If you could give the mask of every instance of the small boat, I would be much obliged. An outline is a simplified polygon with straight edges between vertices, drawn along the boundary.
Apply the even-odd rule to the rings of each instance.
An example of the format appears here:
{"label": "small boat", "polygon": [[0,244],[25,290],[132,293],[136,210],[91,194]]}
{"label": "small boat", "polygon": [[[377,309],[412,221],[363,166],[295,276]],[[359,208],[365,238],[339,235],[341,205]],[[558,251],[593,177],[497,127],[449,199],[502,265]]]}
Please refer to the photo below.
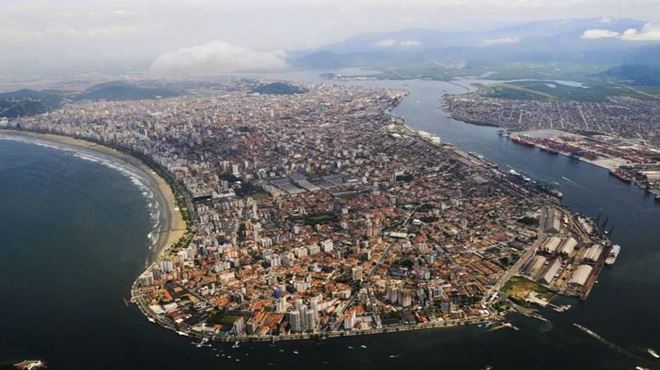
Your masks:
{"label": "small boat", "polygon": [[[203,338],[197,343],[192,343],[198,348],[204,347],[208,341],[208,338]],[[208,346],[210,346],[209,344]]]}
{"label": "small boat", "polygon": [[567,305],[555,306],[553,309],[554,311],[559,312],[564,312],[571,308],[571,305],[569,304]]}
{"label": "small boat", "polygon": [[296,350],[293,350],[293,354],[297,355],[300,353]]}
{"label": "small boat", "polygon": [[647,351],[650,355],[657,359],[660,358],[660,355],[653,349],[652,348],[648,348]]}
{"label": "small boat", "polygon": [[362,345],[360,346],[362,349],[366,349],[368,347],[366,345]]}
{"label": "small boat", "polygon": [[154,323],[156,322],[155,319],[151,318],[153,317],[149,317],[147,318],[149,322]]}
{"label": "small boat", "polygon": [[16,369],[27,370],[38,369],[47,367],[45,362],[41,360],[25,360],[19,363],[13,365]]}
{"label": "small boat", "polygon": [[176,333],[179,335],[188,337],[189,335],[189,334],[182,331],[177,331]]}
{"label": "small boat", "polygon": [[233,349],[239,348],[239,341],[237,341],[233,344],[232,348],[235,348]]}

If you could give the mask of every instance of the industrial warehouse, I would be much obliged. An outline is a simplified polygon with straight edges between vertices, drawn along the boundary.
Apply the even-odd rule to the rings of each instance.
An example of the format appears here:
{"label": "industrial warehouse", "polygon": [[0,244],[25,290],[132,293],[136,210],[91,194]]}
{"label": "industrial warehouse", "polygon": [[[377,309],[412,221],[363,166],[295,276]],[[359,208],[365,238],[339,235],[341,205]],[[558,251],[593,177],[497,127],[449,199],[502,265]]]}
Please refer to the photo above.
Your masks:
{"label": "industrial warehouse", "polygon": [[598,276],[610,252],[611,244],[605,237],[586,220],[562,211],[558,208],[550,207],[542,210],[541,223],[539,237],[535,246],[535,252],[523,263],[520,274],[560,294],[586,299]]}

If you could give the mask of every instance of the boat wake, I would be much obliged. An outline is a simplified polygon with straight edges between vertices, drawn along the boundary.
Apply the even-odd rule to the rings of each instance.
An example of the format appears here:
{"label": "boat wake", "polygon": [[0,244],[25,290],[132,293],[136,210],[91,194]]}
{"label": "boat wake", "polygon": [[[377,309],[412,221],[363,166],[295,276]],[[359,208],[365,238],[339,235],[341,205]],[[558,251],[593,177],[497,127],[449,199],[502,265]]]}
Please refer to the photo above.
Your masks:
{"label": "boat wake", "polygon": [[580,184],[567,177],[563,176],[561,178],[566,181],[572,184],[577,185],[579,186]]}
{"label": "boat wake", "polygon": [[581,331],[614,350],[627,356],[631,358],[639,360],[643,358],[608,340],[600,335],[585,327],[576,323],[572,324]]}

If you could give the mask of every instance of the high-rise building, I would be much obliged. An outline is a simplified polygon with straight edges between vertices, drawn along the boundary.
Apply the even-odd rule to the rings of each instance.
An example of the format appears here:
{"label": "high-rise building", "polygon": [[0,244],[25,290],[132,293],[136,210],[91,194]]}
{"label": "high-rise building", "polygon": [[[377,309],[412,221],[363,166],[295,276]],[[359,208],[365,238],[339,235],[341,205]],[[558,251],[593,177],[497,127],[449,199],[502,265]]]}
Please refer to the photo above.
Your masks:
{"label": "high-rise building", "polygon": [[287,308],[287,303],[285,298],[284,297],[280,297],[282,298],[277,299],[276,304],[276,312],[278,313],[282,313],[286,312]]}
{"label": "high-rise building", "polygon": [[293,332],[301,332],[302,328],[300,316],[299,312],[297,310],[289,312],[288,312],[286,316],[290,326],[290,330]]}
{"label": "high-rise building", "polygon": [[351,268],[351,272],[352,280],[356,282],[364,280],[363,279],[363,271],[362,267],[358,266]]}

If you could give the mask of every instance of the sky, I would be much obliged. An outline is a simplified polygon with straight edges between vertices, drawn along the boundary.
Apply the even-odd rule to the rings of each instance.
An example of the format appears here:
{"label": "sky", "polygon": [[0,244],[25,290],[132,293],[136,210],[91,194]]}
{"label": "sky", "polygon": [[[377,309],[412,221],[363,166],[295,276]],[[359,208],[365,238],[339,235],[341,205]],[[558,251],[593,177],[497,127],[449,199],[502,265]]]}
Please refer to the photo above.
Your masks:
{"label": "sky", "polygon": [[[650,23],[653,31],[656,24],[660,24],[660,0],[347,0],[49,0],[0,0],[0,74],[46,71],[94,70],[132,67],[163,71],[169,68],[183,72],[181,65],[188,58],[196,58],[206,64],[221,63],[229,70],[240,69],[240,62],[250,67],[277,67],[282,64],[283,56],[294,50],[313,48],[361,33],[418,28],[454,30],[487,29],[531,20],[612,16],[640,19]],[[602,29],[591,32],[587,37],[622,37]],[[624,37],[648,37],[643,34],[630,34]]]}

